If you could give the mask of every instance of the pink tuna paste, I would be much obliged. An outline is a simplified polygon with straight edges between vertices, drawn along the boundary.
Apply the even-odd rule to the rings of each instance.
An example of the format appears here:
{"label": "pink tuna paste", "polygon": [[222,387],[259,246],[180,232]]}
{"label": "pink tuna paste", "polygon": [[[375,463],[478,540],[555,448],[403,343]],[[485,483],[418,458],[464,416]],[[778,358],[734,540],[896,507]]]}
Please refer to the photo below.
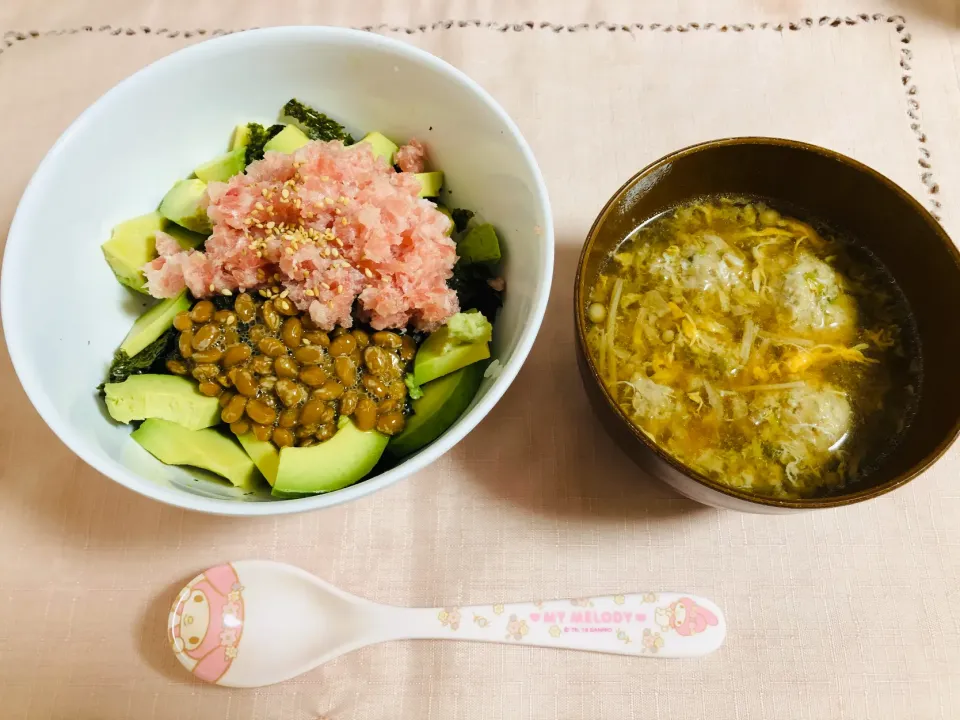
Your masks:
{"label": "pink tuna paste", "polygon": [[[207,211],[214,228],[202,251],[183,251],[174,239],[159,231],[155,242],[160,257],[145,266],[148,293],[158,298],[173,297],[185,287],[197,298],[256,289],[267,298],[282,293],[324,329],[351,326],[354,301],[358,301],[361,317],[377,329],[406,327],[409,323],[426,332],[437,328],[459,310],[455,293],[446,286],[457,258],[455,244],[446,234],[452,222],[432,202],[419,198],[420,183],[411,172],[396,172],[364,142],[345,147],[341,142],[312,142],[290,155],[271,152],[226,183],[211,182],[208,187],[209,204]],[[423,147],[412,143],[405,147],[404,166],[422,168]]]}

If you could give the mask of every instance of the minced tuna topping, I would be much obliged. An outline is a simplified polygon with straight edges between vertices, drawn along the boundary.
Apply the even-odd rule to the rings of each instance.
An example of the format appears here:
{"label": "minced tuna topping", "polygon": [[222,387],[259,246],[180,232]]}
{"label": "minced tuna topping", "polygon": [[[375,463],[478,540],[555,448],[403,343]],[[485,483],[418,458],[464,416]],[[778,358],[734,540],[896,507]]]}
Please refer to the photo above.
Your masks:
{"label": "minced tuna topping", "polygon": [[[340,141],[311,142],[292,154],[270,152],[226,183],[210,182],[208,213],[214,228],[202,251],[183,251],[174,239],[159,231],[155,242],[159,257],[144,267],[149,294],[159,298],[173,297],[186,287],[197,298],[257,289],[263,297],[286,296],[321,328],[352,327],[352,311],[356,301],[362,318],[375,329],[400,328],[411,324],[422,330],[433,331],[459,310],[456,294],[447,285],[457,259],[455,242],[447,235],[452,221],[431,202],[418,197],[421,183],[411,172],[396,172],[365,143],[344,146]],[[423,148],[411,146],[400,167],[422,170]]]}

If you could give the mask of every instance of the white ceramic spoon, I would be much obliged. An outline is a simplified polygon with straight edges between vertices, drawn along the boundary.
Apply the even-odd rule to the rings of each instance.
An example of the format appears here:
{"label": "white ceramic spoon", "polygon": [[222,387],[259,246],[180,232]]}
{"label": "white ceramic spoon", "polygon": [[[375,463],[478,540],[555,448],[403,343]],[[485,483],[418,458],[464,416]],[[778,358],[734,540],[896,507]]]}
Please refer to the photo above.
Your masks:
{"label": "white ceramic spoon", "polygon": [[374,643],[404,639],[456,639],[561,648],[648,657],[675,658],[701,656],[716,650],[724,640],[727,626],[720,610],[711,601],[690,595],[670,593],[620,595],[569,600],[426,609],[403,608],[374,603],[345,592],[296,567],[271,561],[249,560],[213,567],[191,581],[178,595],[168,620],[168,633],[175,653],[183,665],[200,679],[225,686],[256,687],[288,680],[343,654]]}

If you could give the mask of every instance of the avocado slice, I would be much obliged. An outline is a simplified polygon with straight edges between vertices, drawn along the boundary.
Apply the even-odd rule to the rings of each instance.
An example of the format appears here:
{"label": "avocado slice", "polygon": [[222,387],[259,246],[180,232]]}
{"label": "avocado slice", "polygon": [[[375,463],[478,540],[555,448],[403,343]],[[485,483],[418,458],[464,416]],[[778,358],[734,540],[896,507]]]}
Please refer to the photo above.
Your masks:
{"label": "avocado slice", "polygon": [[396,458],[403,458],[415,452],[440,437],[464,412],[474,397],[482,381],[485,363],[475,363],[422,386],[423,396],[412,402],[413,414],[407,421],[405,429],[399,434],[391,438],[387,447],[387,453]]}
{"label": "avocado slice", "polygon": [[149,419],[131,434],[132,438],[160,461],[170,465],[186,465],[205,469],[224,477],[234,485],[245,490],[255,489],[259,483],[260,475],[254,463],[234,440],[213,429],[192,430],[164,419]]}
{"label": "avocado slice", "polygon": [[444,173],[441,171],[433,171],[431,172],[416,173],[415,176],[421,184],[421,190],[418,197],[426,198],[438,196],[443,185],[444,179]]}
{"label": "avocado slice", "polygon": [[494,228],[489,222],[471,228],[467,231],[457,244],[457,254],[460,261],[466,264],[481,263],[495,264],[501,260],[500,243]]}
{"label": "avocado slice", "polygon": [[393,165],[394,161],[394,155],[399,148],[398,145],[382,134],[378,132],[370,132],[359,142],[364,142],[369,143],[375,156],[384,158],[388,165]]}
{"label": "avocado slice", "polygon": [[155,233],[159,230],[165,230],[169,221],[158,212],[152,212],[123,222],[115,226],[112,230],[110,239],[103,243],[101,248],[106,260],[120,283],[136,291],[146,294],[145,281],[142,267],[157,257],[155,242]]}
{"label": "avocado slice", "polygon": [[289,125],[264,144],[264,152],[271,151],[289,154],[310,142],[310,138],[294,125]]}
{"label": "avocado slice", "polygon": [[196,167],[194,172],[197,177],[205,182],[217,181],[225,182],[235,175],[243,172],[245,164],[246,147],[239,147],[226,153],[222,154],[203,164]]}
{"label": "avocado slice", "polygon": [[419,348],[414,360],[414,380],[419,385],[425,385],[435,379],[454,372],[469,365],[488,359],[490,355],[488,342],[482,341],[467,343],[459,343],[451,338],[449,326],[444,326],[429,336]]}
{"label": "avocado slice", "polygon": [[155,232],[163,231],[173,236],[184,250],[195,248],[204,242],[206,236],[188,231],[172,223],[158,212],[153,212],[121,223],[113,228],[110,239],[101,246],[105,258],[120,283],[136,291],[147,294],[142,267],[157,257],[155,242]]}
{"label": "avocado slice", "polygon": [[148,374],[132,375],[122,383],[108,383],[104,385],[106,407],[111,417],[118,422],[127,423],[137,420],[156,418],[177,423],[189,430],[200,430],[220,423],[220,408],[218,399],[205,396],[198,391],[197,383],[186,378],[172,375]]}
{"label": "avocado slice", "polygon": [[196,249],[205,243],[207,236],[187,229],[175,224],[168,224],[170,225],[163,231],[175,239],[183,250]]}
{"label": "avocado slice", "polygon": [[245,123],[236,126],[232,135],[229,150],[233,151],[250,144],[251,136],[250,125]]}
{"label": "avocado slice", "polygon": [[212,229],[211,224],[206,212],[206,183],[198,178],[177,181],[164,197],[159,208],[159,213],[170,221],[195,232],[209,235]]}
{"label": "avocado slice", "polygon": [[277,446],[271,442],[258,440],[251,431],[237,436],[238,441],[271,486],[275,485],[278,471],[280,455]]}
{"label": "avocado slice", "polygon": [[131,358],[159,338],[166,330],[172,326],[174,317],[180,312],[189,310],[191,304],[184,289],[178,296],[165,299],[150,308],[139,317],[122,342],[119,349]]}
{"label": "avocado slice", "polygon": [[306,448],[286,447],[279,452],[280,458],[274,491],[283,494],[318,493],[334,491],[353,484],[361,480],[376,466],[390,438],[376,431],[361,431],[347,418],[341,417],[337,433],[330,439],[320,444]]}
{"label": "avocado slice", "polygon": [[452,236],[454,231],[455,227],[452,214],[450,210],[445,206],[441,204],[437,204],[437,210],[448,217],[451,222],[449,227],[445,234],[447,237]]}

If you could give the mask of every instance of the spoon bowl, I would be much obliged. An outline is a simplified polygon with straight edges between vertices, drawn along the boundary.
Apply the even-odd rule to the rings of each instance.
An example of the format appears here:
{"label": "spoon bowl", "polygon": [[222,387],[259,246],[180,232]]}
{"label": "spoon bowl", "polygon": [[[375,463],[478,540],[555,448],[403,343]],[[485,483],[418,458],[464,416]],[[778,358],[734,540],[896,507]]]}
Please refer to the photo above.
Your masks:
{"label": "spoon bowl", "polygon": [[643,593],[576,599],[444,608],[405,608],[375,603],[346,592],[295,566],[265,560],[246,560],[214,567],[197,576],[177,595],[168,620],[168,636],[178,660],[199,679],[230,687],[256,687],[282,682],[298,676],[341,655],[378,642],[403,639],[455,639],[573,649],[627,655],[667,658],[703,656],[719,648],[726,634],[726,622],[720,610],[709,600],[682,593]]}

